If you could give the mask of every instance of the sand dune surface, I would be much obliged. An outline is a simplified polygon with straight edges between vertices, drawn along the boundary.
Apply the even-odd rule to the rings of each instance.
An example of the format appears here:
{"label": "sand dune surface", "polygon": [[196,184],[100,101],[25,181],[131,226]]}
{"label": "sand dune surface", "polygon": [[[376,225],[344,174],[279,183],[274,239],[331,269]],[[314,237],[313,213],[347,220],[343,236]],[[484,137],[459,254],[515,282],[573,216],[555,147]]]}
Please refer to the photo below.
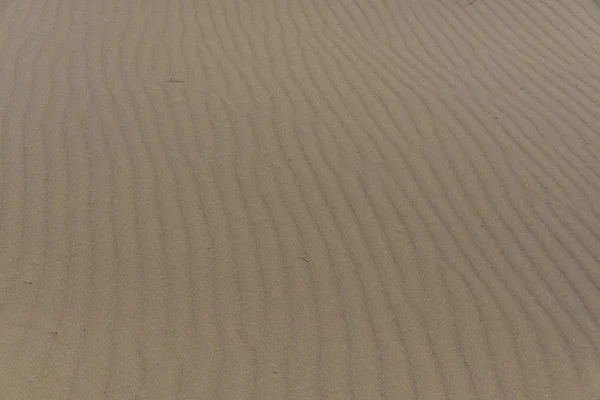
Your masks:
{"label": "sand dune surface", "polygon": [[600,6],[589,0],[0,0],[0,399],[261,399],[570,399],[600,399]]}

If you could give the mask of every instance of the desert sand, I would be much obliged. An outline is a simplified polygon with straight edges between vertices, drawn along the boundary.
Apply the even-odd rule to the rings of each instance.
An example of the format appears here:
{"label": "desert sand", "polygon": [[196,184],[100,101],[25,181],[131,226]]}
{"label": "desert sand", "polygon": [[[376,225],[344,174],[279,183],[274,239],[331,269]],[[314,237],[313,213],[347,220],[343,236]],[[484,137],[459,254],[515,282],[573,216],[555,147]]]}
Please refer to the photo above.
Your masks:
{"label": "desert sand", "polygon": [[222,399],[341,399],[600,399],[600,5],[590,0],[0,0],[0,399]]}

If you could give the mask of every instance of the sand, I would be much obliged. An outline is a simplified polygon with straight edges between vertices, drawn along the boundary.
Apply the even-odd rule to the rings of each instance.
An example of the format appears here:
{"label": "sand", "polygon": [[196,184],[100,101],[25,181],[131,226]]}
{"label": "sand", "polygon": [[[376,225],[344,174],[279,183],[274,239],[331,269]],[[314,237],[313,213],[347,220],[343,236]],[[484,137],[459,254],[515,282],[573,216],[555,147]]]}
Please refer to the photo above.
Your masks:
{"label": "sand", "polygon": [[0,0],[0,399],[301,399],[600,399],[600,6],[589,0]]}

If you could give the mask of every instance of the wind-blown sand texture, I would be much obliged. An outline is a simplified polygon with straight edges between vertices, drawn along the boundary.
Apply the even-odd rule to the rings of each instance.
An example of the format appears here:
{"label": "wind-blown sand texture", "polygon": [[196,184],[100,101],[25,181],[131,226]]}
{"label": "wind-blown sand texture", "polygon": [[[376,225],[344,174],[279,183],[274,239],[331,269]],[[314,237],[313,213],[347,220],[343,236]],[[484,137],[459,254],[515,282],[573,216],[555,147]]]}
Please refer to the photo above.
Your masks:
{"label": "wind-blown sand texture", "polygon": [[592,399],[600,397],[600,7],[591,0],[3,0],[0,9],[0,399],[340,399]]}

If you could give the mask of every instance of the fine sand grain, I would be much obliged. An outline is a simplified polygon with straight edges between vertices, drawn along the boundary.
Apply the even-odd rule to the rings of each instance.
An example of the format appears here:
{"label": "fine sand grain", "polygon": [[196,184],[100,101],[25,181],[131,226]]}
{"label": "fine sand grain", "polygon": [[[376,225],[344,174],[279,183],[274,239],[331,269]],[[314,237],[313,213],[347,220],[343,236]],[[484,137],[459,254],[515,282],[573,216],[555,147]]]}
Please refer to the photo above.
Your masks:
{"label": "fine sand grain", "polygon": [[600,399],[600,7],[591,0],[0,0],[0,399],[314,400],[383,399]]}

